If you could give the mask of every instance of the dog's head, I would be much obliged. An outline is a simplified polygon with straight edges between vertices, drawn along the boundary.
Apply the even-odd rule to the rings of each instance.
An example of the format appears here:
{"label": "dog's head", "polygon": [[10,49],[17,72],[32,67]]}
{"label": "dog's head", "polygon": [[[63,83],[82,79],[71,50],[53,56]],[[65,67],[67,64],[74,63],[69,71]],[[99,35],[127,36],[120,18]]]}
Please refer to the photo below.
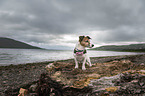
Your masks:
{"label": "dog's head", "polygon": [[91,44],[90,41],[91,38],[88,36],[79,36],[79,41],[82,46],[91,48],[95,45],[93,44]]}

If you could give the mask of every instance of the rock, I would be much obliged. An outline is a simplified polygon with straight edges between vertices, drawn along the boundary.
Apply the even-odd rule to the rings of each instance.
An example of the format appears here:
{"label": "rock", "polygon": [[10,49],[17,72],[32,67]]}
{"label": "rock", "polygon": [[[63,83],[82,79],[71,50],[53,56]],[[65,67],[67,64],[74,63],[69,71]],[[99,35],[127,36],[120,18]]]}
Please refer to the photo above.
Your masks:
{"label": "rock", "polygon": [[133,77],[130,73],[126,73],[122,75],[121,78],[121,82],[130,82],[133,78]]}
{"label": "rock", "polygon": [[107,92],[102,92],[104,93],[99,94],[99,96],[109,96],[111,95]]}
{"label": "rock", "polygon": [[[117,90],[116,94],[117,92],[117,94],[122,96],[123,95],[128,95],[126,96],[131,95],[136,96],[137,94],[141,94],[138,96],[145,96],[143,95],[145,90],[144,89],[145,80],[145,76],[137,74],[129,74],[131,75],[127,74],[129,75],[123,75],[122,76],[120,80],[121,81],[120,84],[117,84],[121,86],[119,90]],[[127,82],[122,82],[122,81],[126,81]],[[126,80],[127,78],[130,80]],[[134,78],[129,78],[132,77]],[[123,77],[125,76],[125,78]],[[125,80],[123,80],[124,78]],[[130,77],[127,77],[128,76]]]}
{"label": "rock", "polygon": [[89,95],[87,94],[92,92],[92,89],[90,88],[86,88],[88,87],[80,89],[71,87],[66,87],[59,83],[51,79],[47,73],[43,73],[42,75],[41,73],[40,79],[38,83],[38,85],[37,96],[87,96]]}
{"label": "rock", "polygon": [[139,70],[138,73],[143,74],[145,74],[145,70]]}
{"label": "rock", "polygon": [[117,87],[111,87],[104,89],[109,92],[114,92],[119,88]]}
{"label": "rock", "polygon": [[52,80],[47,73],[42,73],[44,74],[41,74],[38,84],[38,88],[37,91],[36,90],[38,96],[52,96],[52,94],[56,94],[53,96],[62,96],[62,88],[63,86],[57,82]]}
{"label": "rock", "polygon": [[36,84],[31,85],[29,88],[30,91],[32,92],[36,92],[36,89],[38,86],[37,82]]}
{"label": "rock", "polygon": [[48,71],[53,70],[54,66],[54,63],[50,63],[45,67]]}
{"label": "rock", "polygon": [[115,82],[113,81],[120,79],[120,75],[122,74],[119,74],[114,76],[108,77],[103,77],[99,79],[94,79],[90,80],[90,82],[89,86],[94,88],[94,90],[98,90],[106,88],[110,88],[108,87],[112,88],[110,87],[115,87]]}
{"label": "rock", "polygon": [[132,80],[131,83],[138,83],[140,81],[138,80]]}
{"label": "rock", "polygon": [[8,81],[3,81],[3,84],[6,84],[7,82]]}
{"label": "rock", "polygon": [[[37,96],[37,93],[30,93],[29,96]],[[54,96],[53,94],[52,96]]]}
{"label": "rock", "polygon": [[94,73],[92,74],[90,74],[85,77],[88,77],[92,79],[97,79],[101,77],[101,75]]}
{"label": "rock", "polygon": [[144,63],[139,64],[142,66],[144,66],[145,64]]}
{"label": "rock", "polygon": [[132,62],[129,60],[123,60],[120,62],[124,63],[128,63],[127,64]]}
{"label": "rock", "polygon": [[51,77],[51,78],[56,79],[57,82],[60,82],[62,77],[60,76],[62,76],[61,71],[58,71],[54,73]]}
{"label": "rock", "polygon": [[141,89],[136,89],[134,93],[138,94],[141,93]]}
{"label": "rock", "polygon": [[19,95],[17,96],[24,96],[28,95],[28,90],[26,89],[20,88]]}
{"label": "rock", "polygon": [[54,72],[56,73],[52,76],[57,76],[55,77],[61,76],[62,72],[61,74],[61,71],[56,71],[58,72]]}

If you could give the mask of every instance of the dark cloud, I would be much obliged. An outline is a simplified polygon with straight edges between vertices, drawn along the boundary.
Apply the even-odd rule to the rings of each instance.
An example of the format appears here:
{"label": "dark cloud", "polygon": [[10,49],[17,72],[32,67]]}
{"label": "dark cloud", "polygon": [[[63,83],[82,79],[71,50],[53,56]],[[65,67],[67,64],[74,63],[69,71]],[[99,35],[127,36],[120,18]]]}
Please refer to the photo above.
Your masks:
{"label": "dark cloud", "polygon": [[[145,36],[144,30],[145,22],[145,10],[144,12],[145,6],[145,0],[83,0],[77,1],[79,0],[19,0],[21,1],[15,0],[1,0],[0,3],[0,32],[1,36],[5,37],[9,37],[30,43],[40,44],[53,45],[51,44],[57,45],[61,44],[60,46],[70,45],[74,43],[79,35],[90,35],[95,43],[120,42],[145,42],[144,36]],[[69,38],[71,36],[74,38]]]}

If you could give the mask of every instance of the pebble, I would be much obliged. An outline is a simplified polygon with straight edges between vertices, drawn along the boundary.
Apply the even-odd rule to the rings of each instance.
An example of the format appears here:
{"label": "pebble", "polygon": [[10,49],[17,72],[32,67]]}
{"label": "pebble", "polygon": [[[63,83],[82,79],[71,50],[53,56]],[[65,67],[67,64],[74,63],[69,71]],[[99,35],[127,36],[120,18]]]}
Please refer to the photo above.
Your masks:
{"label": "pebble", "polygon": [[143,66],[145,65],[144,63],[143,63],[139,64]]}
{"label": "pebble", "polygon": [[29,87],[29,89],[30,91],[35,92],[38,85],[37,83],[32,85]]}

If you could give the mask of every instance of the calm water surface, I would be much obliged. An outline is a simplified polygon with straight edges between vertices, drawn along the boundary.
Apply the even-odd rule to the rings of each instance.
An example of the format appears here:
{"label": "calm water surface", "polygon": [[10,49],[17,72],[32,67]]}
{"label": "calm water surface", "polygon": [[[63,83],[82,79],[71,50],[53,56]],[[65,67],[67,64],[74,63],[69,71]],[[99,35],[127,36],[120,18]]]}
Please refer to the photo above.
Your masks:
{"label": "calm water surface", "polygon": [[[0,49],[0,66],[13,64],[17,65],[15,64],[22,64],[38,62],[50,61],[59,60],[69,59],[73,58],[73,51],[59,51],[55,50],[51,51],[49,50],[33,49]],[[127,52],[121,52],[105,51],[95,51],[89,50],[88,53],[89,56],[92,57],[97,57],[110,56],[127,55],[132,55],[141,54],[143,53]]]}

